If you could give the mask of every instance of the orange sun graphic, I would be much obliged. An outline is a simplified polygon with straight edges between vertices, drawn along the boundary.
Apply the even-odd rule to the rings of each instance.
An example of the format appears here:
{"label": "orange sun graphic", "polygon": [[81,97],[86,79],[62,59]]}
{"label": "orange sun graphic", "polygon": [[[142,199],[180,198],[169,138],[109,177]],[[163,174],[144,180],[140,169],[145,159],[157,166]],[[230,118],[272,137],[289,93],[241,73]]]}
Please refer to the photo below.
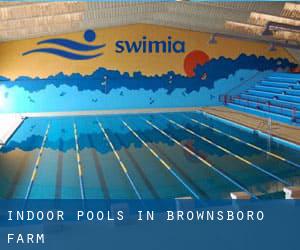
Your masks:
{"label": "orange sun graphic", "polygon": [[184,68],[185,72],[188,77],[192,77],[196,75],[195,74],[194,69],[195,69],[197,65],[203,65],[209,61],[209,56],[204,52],[200,50],[195,50],[186,55],[186,56],[184,60]]}

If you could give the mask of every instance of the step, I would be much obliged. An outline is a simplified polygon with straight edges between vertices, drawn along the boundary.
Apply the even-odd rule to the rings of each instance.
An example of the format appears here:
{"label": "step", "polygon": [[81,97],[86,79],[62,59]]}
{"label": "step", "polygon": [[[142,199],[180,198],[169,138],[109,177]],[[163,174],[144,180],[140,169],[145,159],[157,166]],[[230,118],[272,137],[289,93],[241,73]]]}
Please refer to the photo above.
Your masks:
{"label": "step", "polygon": [[[259,110],[262,110],[266,112],[274,113],[291,117],[291,119],[294,115],[294,111],[291,109],[283,108],[274,106],[270,106],[266,104],[258,103],[253,101],[249,101],[241,99],[235,99],[231,101],[234,103],[248,107],[255,108]],[[295,113],[296,117],[296,118],[300,118],[300,113],[299,111]]]}
{"label": "step", "polygon": [[290,124],[292,124],[291,118],[283,115],[276,114],[263,111],[252,108],[239,105],[238,104],[228,103],[227,106],[236,110],[259,116],[266,118],[268,118],[270,117],[275,120]]}
{"label": "step", "polygon": [[267,92],[282,94],[287,95],[300,96],[300,90],[288,89],[279,88],[267,86],[256,85],[253,89]]}
{"label": "step", "polygon": [[270,93],[262,91],[251,89],[248,90],[244,92],[247,93],[257,96],[266,97],[271,98],[278,97],[279,100],[282,100],[291,102],[300,103],[300,97],[297,96],[285,95],[273,93]]}
{"label": "step", "polygon": [[277,81],[289,83],[295,83],[295,84],[299,83],[299,79],[292,78],[280,77],[269,76],[265,79],[273,81]]}
{"label": "step", "polygon": [[259,82],[258,85],[273,87],[280,88],[291,89],[300,90],[300,83],[299,85],[297,84],[289,83],[279,82],[263,80]]}
{"label": "step", "polygon": [[298,73],[294,73],[278,72],[273,72],[275,73],[271,73],[273,74],[269,76],[278,77],[282,77],[286,78],[299,79],[300,81],[300,74]]}
{"label": "step", "polygon": [[244,93],[240,94],[240,96],[242,99],[246,99],[247,100],[261,102],[267,104],[269,103],[275,106],[284,107],[292,109],[295,108],[298,110],[300,110],[300,103],[290,102],[277,99],[279,100],[276,100],[271,98],[258,96],[253,95]]}
{"label": "step", "polygon": [[[291,118],[295,116],[296,114],[296,118],[300,118],[300,112],[298,111],[295,112],[293,109],[286,108],[282,107],[274,106],[266,104],[254,102],[250,102],[246,100],[241,100],[240,104],[253,107],[264,111],[273,113],[285,115],[291,117]],[[240,103],[238,101],[234,103]]]}

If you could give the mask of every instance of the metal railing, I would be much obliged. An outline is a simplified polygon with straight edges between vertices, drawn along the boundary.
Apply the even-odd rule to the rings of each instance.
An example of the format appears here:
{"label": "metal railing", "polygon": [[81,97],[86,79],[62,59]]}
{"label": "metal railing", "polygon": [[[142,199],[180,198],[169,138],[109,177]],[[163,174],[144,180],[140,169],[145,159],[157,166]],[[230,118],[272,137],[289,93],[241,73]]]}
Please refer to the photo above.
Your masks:
{"label": "metal railing", "polygon": [[[220,95],[219,97],[219,101],[225,105],[229,103],[237,104],[254,109],[270,113],[282,115],[287,117],[291,117],[291,121],[296,123],[300,123],[300,117],[297,117],[297,113],[298,111],[296,106],[294,107],[288,107],[284,105],[278,104],[276,105],[271,102],[271,100],[267,101],[262,101],[259,97],[255,98],[254,97],[250,100],[245,98],[242,98],[238,95],[230,95],[224,94],[226,95]],[[240,101],[239,100],[243,101],[243,104],[233,102],[236,100]],[[262,108],[261,105],[265,105],[266,107],[267,108]],[[276,108],[278,110],[272,110],[272,108]]]}

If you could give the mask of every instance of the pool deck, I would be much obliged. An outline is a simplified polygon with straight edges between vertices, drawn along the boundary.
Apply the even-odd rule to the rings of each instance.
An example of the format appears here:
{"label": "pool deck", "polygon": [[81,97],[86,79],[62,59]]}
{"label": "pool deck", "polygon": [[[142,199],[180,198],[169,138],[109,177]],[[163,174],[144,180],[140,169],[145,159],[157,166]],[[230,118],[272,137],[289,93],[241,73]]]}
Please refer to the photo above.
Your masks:
{"label": "pool deck", "polygon": [[[259,130],[265,133],[269,134],[267,122],[268,124],[267,118],[264,118],[234,110],[223,106],[218,106],[214,107],[193,107],[171,108],[138,109],[107,110],[82,111],[62,112],[22,113],[17,115],[24,117],[50,117],[73,116],[86,116],[101,115],[134,114],[160,113],[173,112],[189,112],[194,111],[201,110],[218,117],[223,118],[228,120],[250,128],[252,129]],[[275,121],[272,121],[272,136],[274,136],[285,140],[291,142],[300,146],[300,127],[293,126]],[[16,130],[18,126],[16,128],[11,130],[11,132],[2,139],[6,142],[10,135]],[[0,117],[5,116],[3,113]]]}
{"label": "pool deck", "polygon": [[162,108],[140,109],[130,109],[108,110],[98,110],[80,111],[58,112],[44,112],[38,113],[40,112],[30,113],[21,113],[22,116],[27,117],[51,117],[72,116],[86,116],[103,115],[107,115],[128,114],[140,114],[155,113],[176,112],[183,112],[194,111],[199,110],[199,107],[181,107],[177,108]]}
{"label": "pool deck", "polygon": [[[254,115],[241,112],[222,106],[215,107],[210,107],[198,108],[201,110],[218,117],[226,119],[244,126],[248,127],[252,129],[259,130],[265,133],[269,134],[268,121],[266,118],[259,117]],[[300,128],[298,127],[282,123],[272,120],[272,126],[271,135],[299,145],[300,145]]]}
{"label": "pool deck", "polygon": [[5,145],[7,142],[18,128],[20,127],[24,120],[24,119],[25,118],[18,114],[1,114],[0,117],[0,150],[4,144]]}

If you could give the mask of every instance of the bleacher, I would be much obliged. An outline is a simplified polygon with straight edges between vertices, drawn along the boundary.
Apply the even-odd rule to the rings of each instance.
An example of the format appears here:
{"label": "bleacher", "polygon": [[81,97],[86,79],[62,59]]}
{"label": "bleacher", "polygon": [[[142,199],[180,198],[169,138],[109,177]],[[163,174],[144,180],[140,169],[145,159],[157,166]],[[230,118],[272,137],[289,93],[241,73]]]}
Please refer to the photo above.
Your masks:
{"label": "bleacher", "polygon": [[249,89],[235,96],[224,95],[222,99],[228,107],[241,111],[269,118],[295,125],[300,125],[300,74],[284,73],[273,73],[273,74],[265,78]]}

